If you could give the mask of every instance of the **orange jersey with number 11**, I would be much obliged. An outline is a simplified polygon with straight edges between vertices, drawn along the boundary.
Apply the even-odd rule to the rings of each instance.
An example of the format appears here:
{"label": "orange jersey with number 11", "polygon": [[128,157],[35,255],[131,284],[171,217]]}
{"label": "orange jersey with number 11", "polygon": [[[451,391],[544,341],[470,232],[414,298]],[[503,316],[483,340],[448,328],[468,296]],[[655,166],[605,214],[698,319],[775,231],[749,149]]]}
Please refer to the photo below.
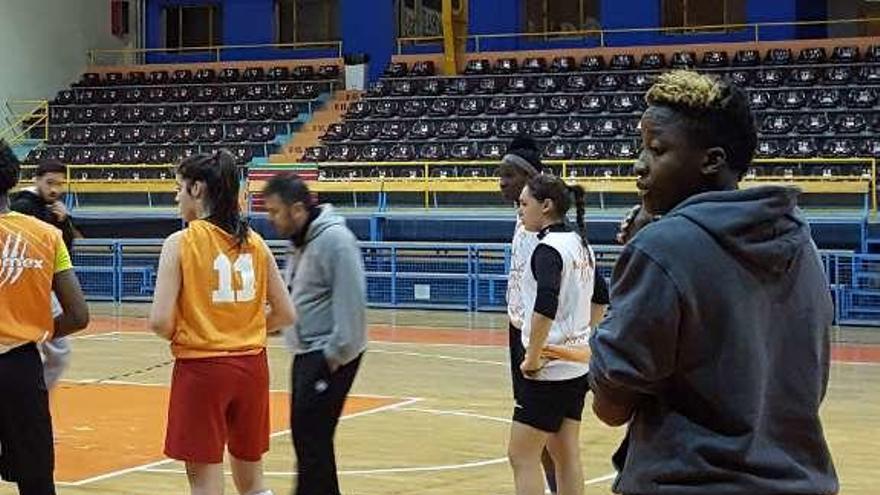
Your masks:
{"label": "orange jersey with number 11", "polygon": [[175,331],[172,337],[172,352],[176,358],[197,358],[257,354],[266,347],[266,311],[269,252],[263,240],[255,231],[249,231],[247,243],[238,248],[233,236],[208,221],[197,220],[190,223],[180,238],[181,287],[176,306]]}

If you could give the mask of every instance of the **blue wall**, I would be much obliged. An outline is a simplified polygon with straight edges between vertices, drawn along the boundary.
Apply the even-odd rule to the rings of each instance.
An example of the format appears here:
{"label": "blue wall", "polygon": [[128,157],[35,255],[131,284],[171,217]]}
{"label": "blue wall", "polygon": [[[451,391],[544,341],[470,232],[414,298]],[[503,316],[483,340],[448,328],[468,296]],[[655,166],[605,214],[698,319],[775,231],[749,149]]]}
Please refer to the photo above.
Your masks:
{"label": "blue wall", "polygon": [[[223,45],[274,43],[274,0],[147,0],[147,47],[163,46],[161,19],[162,8],[166,6],[215,4],[222,5],[223,27]],[[340,27],[344,53],[368,53],[371,59],[370,70],[371,80],[378,77],[396,50],[394,16],[394,0],[340,0]],[[470,0],[469,5],[469,34],[513,33],[521,30],[523,13],[522,0]],[[649,27],[658,27],[661,22],[660,0],[601,0],[601,23],[607,29]],[[826,4],[815,0],[748,0],[746,22],[785,22],[826,18]],[[663,34],[655,32],[609,34],[604,42],[609,46],[727,42],[754,40],[754,33],[751,29],[737,32],[693,35]],[[597,47],[599,38],[549,41],[507,38],[503,39],[481,39],[480,50],[498,50]],[[224,51],[223,60],[270,59],[301,57],[332,57],[337,55],[334,50],[284,51],[269,49]],[[761,27],[761,40],[789,39],[825,36],[826,30],[821,27]],[[163,55],[155,54],[148,58],[152,62],[214,61],[213,54]],[[438,52],[443,49],[441,44],[408,48],[405,53]],[[472,41],[468,49],[475,48]]]}
{"label": "blue wall", "polygon": [[387,66],[396,48],[394,17],[394,0],[340,0],[340,9],[341,13],[340,26],[344,53],[367,53],[370,57],[369,74],[371,80],[379,77]]}

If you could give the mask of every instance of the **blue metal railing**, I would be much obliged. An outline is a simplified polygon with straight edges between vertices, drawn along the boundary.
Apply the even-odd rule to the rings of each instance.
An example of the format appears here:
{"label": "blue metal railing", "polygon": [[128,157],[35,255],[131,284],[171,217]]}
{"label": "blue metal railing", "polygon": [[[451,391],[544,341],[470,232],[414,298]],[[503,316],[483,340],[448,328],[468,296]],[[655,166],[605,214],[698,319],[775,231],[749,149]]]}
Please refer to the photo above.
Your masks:
{"label": "blue metal railing", "polygon": [[[505,295],[510,259],[510,244],[429,243],[425,242],[361,242],[367,285],[368,303],[374,307],[454,309],[474,311],[503,311],[506,307]],[[77,241],[74,263],[82,285],[89,300],[120,302],[127,301],[148,301],[152,299],[162,241],[158,239],[92,239]],[[880,254],[859,254],[847,251],[822,251],[822,260],[834,300],[836,321],[842,324],[880,326]],[[617,246],[594,246],[598,269],[602,276],[609,278],[621,248]],[[282,266],[287,243],[283,241],[269,241],[269,245]]]}

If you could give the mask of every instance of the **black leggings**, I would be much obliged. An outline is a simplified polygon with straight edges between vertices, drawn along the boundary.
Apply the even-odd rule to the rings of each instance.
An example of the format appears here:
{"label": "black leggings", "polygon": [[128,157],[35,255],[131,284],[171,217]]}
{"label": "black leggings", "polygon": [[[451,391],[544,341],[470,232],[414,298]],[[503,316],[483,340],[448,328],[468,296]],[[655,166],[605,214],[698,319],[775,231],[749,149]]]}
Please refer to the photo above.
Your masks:
{"label": "black leggings", "polygon": [[21,495],[55,495],[56,493],[53,478],[45,478],[41,479],[31,479],[17,482],[19,493]]}

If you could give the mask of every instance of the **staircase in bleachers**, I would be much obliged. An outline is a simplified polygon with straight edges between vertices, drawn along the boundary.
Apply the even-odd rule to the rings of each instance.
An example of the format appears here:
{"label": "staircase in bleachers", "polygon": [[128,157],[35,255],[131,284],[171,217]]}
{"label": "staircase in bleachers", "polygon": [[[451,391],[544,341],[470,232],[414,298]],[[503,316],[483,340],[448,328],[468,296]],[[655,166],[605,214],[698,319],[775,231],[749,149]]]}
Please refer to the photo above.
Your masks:
{"label": "staircase in bleachers", "polygon": [[[278,149],[340,85],[339,65],[326,64],[316,67],[300,62],[280,61],[258,66],[201,67],[119,72],[87,73],[71,88],[61,91],[50,105],[50,125],[47,145],[30,151],[25,162],[35,163],[44,158],[54,158],[73,165],[86,164],[106,165],[173,164],[193,154],[227,148],[244,164],[267,157]],[[143,179],[169,177],[165,169],[108,168],[77,170],[77,179]]]}
{"label": "staircase in bleachers", "polygon": [[[578,61],[572,57],[540,58],[500,58],[495,61],[471,59],[463,76],[436,76],[432,62],[392,63],[383,78],[370,86],[363,99],[352,104],[342,121],[329,125],[320,145],[307,149],[302,160],[312,162],[431,161],[454,160],[499,160],[510,139],[526,131],[541,142],[545,159],[635,159],[639,149],[639,118],[645,107],[643,96],[660,72],[673,68],[693,68],[733,80],[747,90],[757,118],[760,140],[758,158],[880,157],[880,105],[880,47],[837,46],[805,48],[795,52],[787,48],[773,48],[763,53],[751,48],[732,52],[713,50],[703,52],[647,53],[637,58],[629,53],[611,56],[589,55]],[[789,163],[784,165],[754,166],[748,173],[753,176],[870,176],[870,168],[863,164],[835,165]],[[583,169],[583,174],[632,175],[632,165]],[[358,171],[327,168],[327,173],[354,173]],[[399,174],[422,173],[398,167]]]}

